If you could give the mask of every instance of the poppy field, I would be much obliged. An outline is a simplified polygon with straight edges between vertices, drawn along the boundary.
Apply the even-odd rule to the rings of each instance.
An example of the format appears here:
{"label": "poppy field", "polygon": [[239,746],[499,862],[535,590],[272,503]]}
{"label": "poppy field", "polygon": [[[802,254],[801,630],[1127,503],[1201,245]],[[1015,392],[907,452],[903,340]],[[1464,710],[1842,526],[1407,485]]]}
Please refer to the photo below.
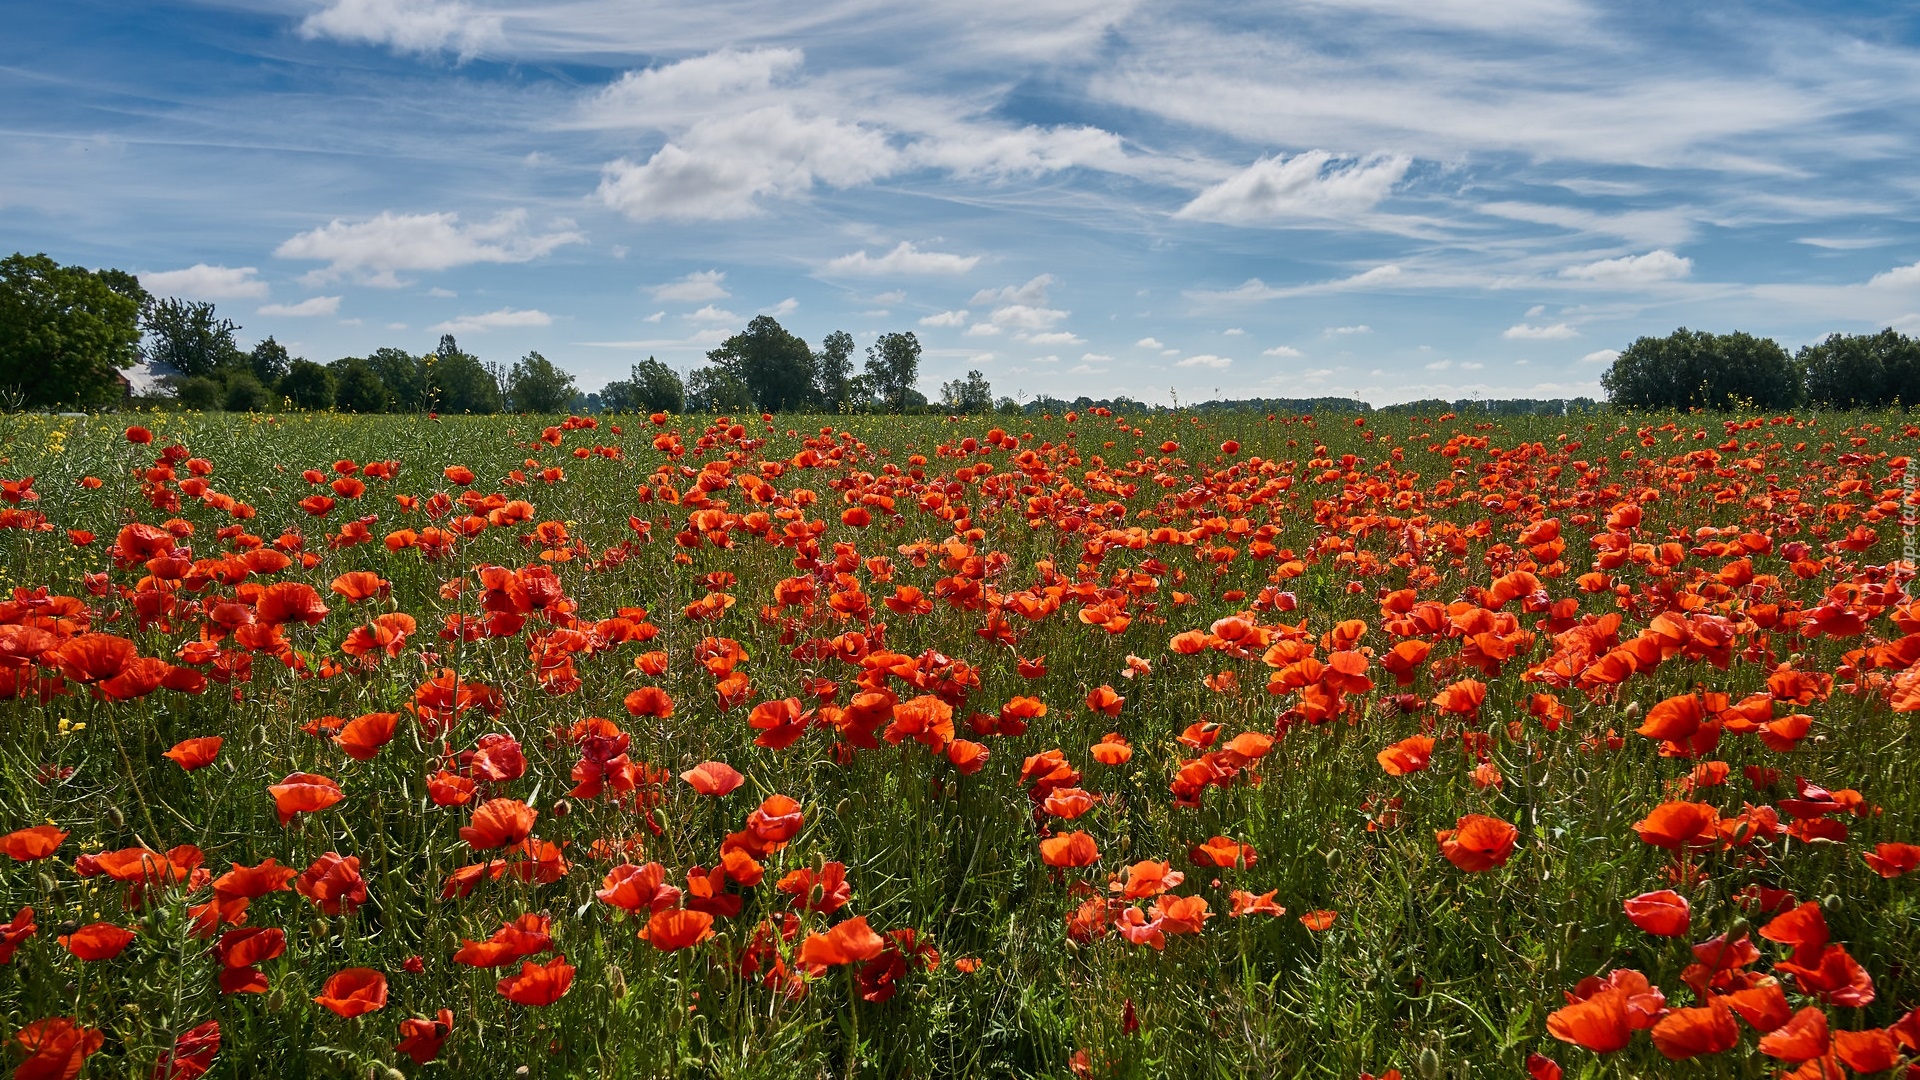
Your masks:
{"label": "poppy field", "polygon": [[781,1076],[1380,1077],[1920,1076],[1920,606],[1910,601],[1913,427],[1901,416],[1119,416],[448,417],[295,415],[0,416],[0,1062],[17,1077]]}

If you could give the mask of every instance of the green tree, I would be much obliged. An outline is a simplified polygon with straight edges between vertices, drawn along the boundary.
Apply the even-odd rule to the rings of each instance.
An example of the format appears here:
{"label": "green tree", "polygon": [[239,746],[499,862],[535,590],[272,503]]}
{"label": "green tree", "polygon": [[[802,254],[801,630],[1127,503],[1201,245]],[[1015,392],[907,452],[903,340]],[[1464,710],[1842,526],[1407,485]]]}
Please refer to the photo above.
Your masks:
{"label": "green tree", "polygon": [[532,351],[514,365],[506,379],[506,398],[513,412],[549,414],[565,412],[576,393],[574,376],[547,360],[540,352]]}
{"label": "green tree", "polygon": [[913,332],[883,334],[867,350],[865,372],[875,394],[889,409],[898,412],[914,404],[913,398],[919,397],[919,404],[925,404],[925,399],[914,390],[922,349]]}
{"label": "green tree", "polygon": [[805,341],[787,331],[773,317],[761,315],[753,319],[745,330],[732,336],[706,355],[708,360],[748,387],[754,405],[763,411],[793,410],[806,407],[815,401],[815,359]]}
{"label": "green tree", "polygon": [[[430,407],[431,389],[426,361],[401,349],[388,347],[376,350],[366,360],[370,369],[380,381],[391,399],[386,408],[399,412],[426,412]],[[342,377],[337,372],[336,381]]]}
{"label": "green tree", "polygon": [[991,387],[980,370],[970,370],[965,380],[952,380],[942,384],[942,403],[949,410],[964,413],[984,413],[993,409],[993,397]]}
{"label": "green tree", "polygon": [[460,349],[452,334],[445,334],[433,354],[428,359],[429,409],[452,414],[489,414],[501,412],[505,404],[497,371],[481,363],[478,358]]}
{"label": "green tree", "polygon": [[293,361],[285,347],[270,336],[257,344],[247,355],[249,369],[263,385],[275,386],[289,373]]}
{"label": "green tree", "polygon": [[246,356],[235,343],[234,334],[240,327],[229,319],[219,316],[213,303],[165,298],[151,305],[146,314],[147,356],[151,361],[175,374],[188,377],[214,377],[228,370],[245,364]]}
{"label": "green tree", "polygon": [[229,412],[254,412],[267,410],[272,405],[272,397],[268,391],[251,372],[242,370],[231,372],[226,380],[222,405]]}
{"label": "green tree", "polygon": [[342,412],[357,413],[378,413],[386,411],[391,407],[392,399],[389,390],[369,360],[350,356],[330,366],[334,387],[334,407]]}
{"label": "green tree", "polygon": [[331,408],[334,404],[336,390],[332,373],[323,365],[303,359],[295,359],[289,364],[287,373],[277,382],[278,393],[298,408],[317,411]]}
{"label": "green tree", "polygon": [[223,385],[210,377],[199,376],[180,379],[175,386],[175,399],[178,405],[187,409],[209,412],[220,409],[224,391]]}
{"label": "green tree", "polygon": [[851,335],[844,331],[834,331],[826,336],[814,361],[818,375],[818,398],[827,410],[836,412],[852,400],[853,354],[855,343]]}
{"label": "green tree", "polygon": [[686,388],[678,372],[652,357],[632,365],[628,379],[609,383],[600,393],[602,407],[611,412],[661,412],[678,413],[686,410]]}
{"label": "green tree", "polygon": [[26,406],[87,408],[109,404],[124,396],[124,382],[119,370],[132,367],[139,359],[140,315],[148,296],[132,275],[117,271],[93,272],[79,266],[62,266],[45,255],[15,254],[0,262],[0,385],[17,391]]}
{"label": "green tree", "polygon": [[751,388],[731,372],[717,364],[697,368],[690,372],[686,382],[687,404],[696,411],[719,413],[738,411],[755,408],[755,402]]}
{"label": "green tree", "polygon": [[1790,407],[1802,399],[1803,387],[1798,366],[1778,343],[1741,332],[1721,336],[1682,327],[1666,338],[1642,337],[1631,344],[1600,379],[1613,405],[1643,408],[1720,409],[1748,406],[1769,409]]}
{"label": "green tree", "polygon": [[1803,347],[1795,358],[1804,370],[1808,401],[1829,408],[1884,408],[1897,403],[1908,406],[1920,400],[1920,342],[1888,328],[1879,333],[1868,335],[1832,335],[1818,344]]}

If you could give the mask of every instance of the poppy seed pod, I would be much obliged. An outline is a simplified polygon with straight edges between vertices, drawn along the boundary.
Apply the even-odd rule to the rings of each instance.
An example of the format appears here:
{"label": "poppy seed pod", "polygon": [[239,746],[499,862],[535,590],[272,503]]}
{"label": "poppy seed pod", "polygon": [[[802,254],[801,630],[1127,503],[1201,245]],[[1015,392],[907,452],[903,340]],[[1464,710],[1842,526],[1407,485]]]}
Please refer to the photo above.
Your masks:
{"label": "poppy seed pod", "polygon": [[1417,1075],[1423,1080],[1438,1080],[1441,1073],[1441,1065],[1439,1055],[1433,1047],[1429,1046],[1422,1049],[1416,1060],[1415,1070]]}
{"label": "poppy seed pod", "polygon": [[110,824],[116,829],[125,827],[125,818],[123,813],[117,805],[109,804],[105,809],[105,816]]}

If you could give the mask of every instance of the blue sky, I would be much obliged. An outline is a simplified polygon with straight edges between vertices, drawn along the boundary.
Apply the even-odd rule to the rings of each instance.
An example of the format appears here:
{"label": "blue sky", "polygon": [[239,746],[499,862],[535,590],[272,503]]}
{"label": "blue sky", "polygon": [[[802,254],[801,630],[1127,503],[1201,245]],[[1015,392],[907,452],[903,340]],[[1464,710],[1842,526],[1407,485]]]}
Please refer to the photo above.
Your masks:
{"label": "blue sky", "polygon": [[320,361],[391,345],[424,352],[448,329],[483,358],[508,361],[536,348],[594,388],[649,354],[685,370],[755,314],[768,311],[805,338],[913,329],[926,345],[922,389],[978,367],[1000,393],[1193,398],[1354,394],[1379,404],[1425,397],[1594,395],[1611,349],[1680,326],[1765,333],[1793,348],[1832,332],[1920,328],[1920,15],[1910,4],[1588,3],[1581,0],[1332,0],[1211,6],[1098,0],[969,0],[959,3],[565,0],[231,0],[197,3],[0,2],[0,246],[137,271],[154,291],[216,301],[250,340],[269,334]]}

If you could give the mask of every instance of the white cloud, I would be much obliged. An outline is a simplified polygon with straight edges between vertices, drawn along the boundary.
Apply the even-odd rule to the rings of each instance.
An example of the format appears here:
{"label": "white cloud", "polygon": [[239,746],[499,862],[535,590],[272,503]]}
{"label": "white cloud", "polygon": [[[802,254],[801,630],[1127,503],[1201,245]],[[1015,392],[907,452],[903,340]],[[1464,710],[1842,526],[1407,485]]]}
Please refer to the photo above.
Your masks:
{"label": "white cloud", "polygon": [[1120,138],[1113,133],[1087,126],[1044,128],[1029,126],[1016,130],[996,130],[957,125],[948,132],[914,142],[907,155],[914,164],[940,168],[961,177],[1027,175],[1042,175],[1082,165],[1111,168],[1124,164],[1125,156]]}
{"label": "white cloud", "polygon": [[1003,332],[1001,328],[989,322],[976,322],[965,331],[965,336],[976,337],[996,336]]}
{"label": "white cloud", "polygon": [[799,307],[799,303],[795,297],[788,297],[770,308],[764,309],[765,313],[778,317],[790,314]]}
{"label": "white cloud", "polygon": [[904,302],[908,296],[903,290],[895,289],[872,296],[872,302],[882,304],[895,304]]}
{"label": "white cloud", "polygon": [[1203,191],[1173,215],[1178,218],[1233,224],[1247,224],[1301,218],[1350,218],[1372,210],[1403,179],[1412,161],[1407,155],[1375,155],[1362,159],[1338,159],[1327,151],[1313,150],[1289,158],[1262,158],[1239,173]]}
{"label": "white cloud", "polygon": [[955,254],[920,250],[910,241],[902,241],[890,251],[877,258],[869,256],[865,249],[832,259],[828,264],[828,271],[837,273],[865,275],[904,274],[963,274],[969,272],[980,260],[980,256],[964,256]]}
{"label": "white cloud", "polygon": [[1087,352],[1081,357],[1082,361],[1091,363],[1106,362],[1112,361],[1114,357],[1110,355],[1091,352]]}
{"label": "white cloud", "polygon": [[1016,335],[1017,339],[1028,343],[1042,346],[1076,344],[1085,344],[1085,339],[1067,331],[1056,331],[1040,333],[1025,333]]}
{"label": "white cloud", "polygon": [[1076,375],[1089,375],[1106,373],[1109,369],[1104,367],[1095,367],[1087,363],[1082,363],[1068,369],[1065,373]]}
{"label": "white cloud", "polygon": [[139,279],[143,287],[154,294],[201,301],[262,298],[269,294],[269,285],[257,278],[258,270],[253,267],[232,268],[201,263],[185,269],[140,274]]}
{"label": "white cloud", "polygon": [[315,316],[330,316],[336,314],[343,298],[339,296],[316,296],[294,304],[268,304],[257,309],[258,314],[272,316],[310,317]]}
{"label": "white cloud", "polygon": [[1165,347],[1163,343],[1152,337],[1145,337],[1135,342],[1135,346],[1140,348],[1155,349],[1161,349]]}
{"label": "white cloud", "polygon": [[675,281],[647,287],[655,300],[663,302],[700,302],[727,298],[732,295],[724,286],[725,272],[716,270],[694,271]]}
{"label": "white cloud", "polygon": [[1879,237],[1844,237],[1838,238],[1816,237],[1803,237],[1795,240],[1796,243],[1828,250],[1848,251],[1869,249],[1875,247],[1884,246],[1893,242],[1892,239]]}
{"label": "white cloud", "polygon": [[458,293],[454,291],[439,287],[434,287],[427,290],[427,295],[434,298],[448,299],[457,297]]}
{"label": "white cloud", "polygon": [[1020,285],[1011,285],[996,289],[982,289],[976,292],[969,302],[974,306],[983,306],[995,304],[1013,304],[1033,306],[1044,306],[1048,300],[1048,288],[1056,279],[1050,274],[1041,274]]}
{"label": "white cloud", "polygon": [[1875,275],[1868,283],[1870,287],[1889,288],[1902,288],[1920,285],[1920,261],[1913,264],[1894,268]]}
{"label": "white cloud", "polygon": [[1238,287],[1222,291],[1192,291],[1188,294],[1199,299],[1230,301],[1259,301],[1364,289],[1396,282],[1403,277],[1403,269],[1395,264],[1384,264],[1343,278],[1292,286],[1270,286],[1258,278],[1251,278]]}
{"label": "white cloud", "polygon": [[1480,370],[1484,368],[1484,363],[1480,362],[1463,362],[1459,365],[1462,370]]}
{"label": "white cloud", "polygon": [[1230,366],[1233,362],[1230,358],[1209,354],[1197,354],[1178,361],[1175,366],[1185,368],[1202,367],[1217,370],[1224,369]]}
{"label": "white cloud", "polygon": [[1435,371],[1442,371],[1449,370],[1453,365],[1451,360],[1441,360],[1428,363],[1424,366],[1426,370]]}
{"label": "white cloud", "polygon": [[1230,327],[1220,332],[1225,336],[1241,336],[1246,333],[1244,329],[1237,327]]}
{"label": "white cloud", "polygon": [[918,321],[920,325],[930,327],[957,327],[965,324],[969,317],[969,311],[964,309],[946,311],[922,317]]}
{"label": "white cloud", "polygon": [[1344,336],[1370,334],[1373,328],[1365,324],[1327,327],[1324,333],[1330,336]]}
{"label": "white cloud", "polygon": [[1301,351],[1293,347],[1285,345],[1280,345],[1263,351],[1262,355],[1284,358],[1302,358],[1305,354]]}
{"label": "white cloud", "polygon": [[741,317],[732,312],[717,307],[711,303],[693,312],[681,316],[688,320],[698,322],[727,323],[736,322]]}
{"label": "white cloud", "polygon": [[1619,355],[1619,351],[1612,349],[1600,349],[1581,356],[1580,361],[1586,363],[1612,363]]}
{"label": "white cloud", "polygon": [[605,204],[636,220],[722,220],[744,218],[762,212],[761,197],[788,199],[804,196],[817,184],[844,189],[889,175],[898,167],[899,157],[883,132],[827,117],[803,116],[784,103],[698,121],[679,138],[664,145],[642,165],[623,157],[604,166],[597,195]]}
{"label": "white cloud", "polygon": [[645,317],[642,321],[650,323],[660,323],[666,314],[664,311],[657,311]]}
{"label": "white cloud", "polygon": [[1690,276],[1692,261],[1665,249],[1656,249],[1645,254],[1620,257],[1565,268],[1560,273],[1560,277],[1610,285],[1641,285],[1673,280]]}
{"label": "white cloud", "polygon": [[764,48],[741,51],[730,48],[653,68],[627,72],[593,98],[585,110],[590,122],[611,126],[653,126],[661,117],[689,110],[702,111],[716,101],[770,89],[775,81],[798,70],[805,59],[802,50],[791,48]]}
{"label": "white cloud", "polygon": [[501,38],[501,17],[476,12],[460,0],[335,0],[328,6],[306,17],[299,26],[302,36],[309,38],[325,37],[345,42],[388,46],[398,53],[424,53],[450,49],[469,57]]}
{"label": "white cloud", "polygon": [[989,317],[996,326],[1032,331],[1043,331],[1069,316],[1071,312],[1064,310],[1032,306],[1024,304],[1013,304],[994,309]]}
{"label": "white cloud", "polygon": [[1503,331],[1502,337],[1512,340],[1560,340],[1579,336],[1579,332],[1567,323],[1562,322],[1549,325],[1534,325],[1523,323],[1512,326]]}
{"label": "white cloud", "polygon": [[539,258],[564,245],[586,242],[585,235],[563,222],[553,232],[534,234],[527,232],[525,210],[509,210],[485,222],[462,224],[457,213],[398,214],[388,211],[364,222],[351,223],[337,218],[325,226],[295,235],[274,250],[279,258],[325,261],[330,265],[307,276],[314,282],[350,276],[364,284],[386,287],[400,287],[399,271],[416,270],[436,271],[475,263],[519,263]]}
{"label": "white cloud", "polygon": [[549,326],[553,318],[545,312],[535,309],[518,310],[510,308],[503,308],[492,312],[474,315],[464,315],[433,326],[428,330],[446,333],[483,332],[490,330]]}

